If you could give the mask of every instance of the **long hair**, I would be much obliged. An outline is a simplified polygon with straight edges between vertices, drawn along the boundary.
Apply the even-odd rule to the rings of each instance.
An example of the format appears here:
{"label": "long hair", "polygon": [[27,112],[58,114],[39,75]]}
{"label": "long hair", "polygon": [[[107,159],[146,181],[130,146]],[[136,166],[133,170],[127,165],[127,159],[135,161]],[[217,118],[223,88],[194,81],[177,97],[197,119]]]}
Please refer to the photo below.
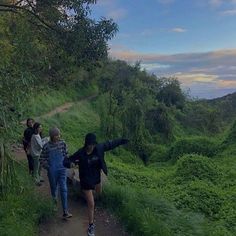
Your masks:
{"label": "long hair", "polygon": [[38,134],[38,128],[39,128],[41,124],[37,122],[35,122],[33,126],[34,132],[34,134]]}

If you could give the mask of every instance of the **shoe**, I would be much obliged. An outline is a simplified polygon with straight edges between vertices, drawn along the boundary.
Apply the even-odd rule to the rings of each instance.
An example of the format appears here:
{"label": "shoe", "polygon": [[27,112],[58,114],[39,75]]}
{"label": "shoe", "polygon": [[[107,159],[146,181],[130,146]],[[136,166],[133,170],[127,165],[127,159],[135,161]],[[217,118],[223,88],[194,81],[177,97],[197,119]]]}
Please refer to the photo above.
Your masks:
{"label": "shoe", "polygon": [[91,224],[89,224],[88,231],[88,236],[95,236],[95,224],[93,223]]}
{"label": "shoe", "polygon": [[72,214],[68,212],[67,212],[63,214],[63,218],[66,219],[73,217],[72,216]]}

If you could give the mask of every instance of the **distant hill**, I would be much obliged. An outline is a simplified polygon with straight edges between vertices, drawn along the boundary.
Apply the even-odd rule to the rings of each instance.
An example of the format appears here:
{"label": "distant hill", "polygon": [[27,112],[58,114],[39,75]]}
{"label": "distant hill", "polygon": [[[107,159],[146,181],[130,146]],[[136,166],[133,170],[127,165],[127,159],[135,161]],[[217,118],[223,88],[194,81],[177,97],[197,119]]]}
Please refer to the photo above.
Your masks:
{"label": "distant hill", "polygon": [[236,119],[236,92],[234,92],[234,93],[226,95],[222,97],[217,98],[208,100],[204,100],[198,101],[202,104],[204,104],[213,108],[216,109],[220,116],[223,121],[226,122],[232,121]]}

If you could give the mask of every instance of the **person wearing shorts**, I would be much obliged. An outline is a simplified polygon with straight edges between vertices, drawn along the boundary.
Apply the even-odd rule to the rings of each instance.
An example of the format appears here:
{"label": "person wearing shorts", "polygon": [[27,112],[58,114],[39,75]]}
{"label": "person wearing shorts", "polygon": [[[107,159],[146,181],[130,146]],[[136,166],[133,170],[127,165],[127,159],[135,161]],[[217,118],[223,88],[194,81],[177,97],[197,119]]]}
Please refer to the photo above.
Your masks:
{"label": "person wearing shorts", "polygon": [[85,196],[87,202],[89,223],[88,230],[88,236],[95,236],[94,213],[94,208],[95,204],[94,202],[93,189],[99,194],[102,190],[101,181],[101,170],[107,175],[107,167],[104,158],[104,153],[115,148],[120,145],[128,143],[128,139],[118,139],[98,144],[96,140],[96,135],[93,133],[88,133],[85,137],[85,141],[84,146],[68,158],[64,160],[64,166],[69,167],[73,163],[79,165],[79,172],[80,182],[81,188]]}

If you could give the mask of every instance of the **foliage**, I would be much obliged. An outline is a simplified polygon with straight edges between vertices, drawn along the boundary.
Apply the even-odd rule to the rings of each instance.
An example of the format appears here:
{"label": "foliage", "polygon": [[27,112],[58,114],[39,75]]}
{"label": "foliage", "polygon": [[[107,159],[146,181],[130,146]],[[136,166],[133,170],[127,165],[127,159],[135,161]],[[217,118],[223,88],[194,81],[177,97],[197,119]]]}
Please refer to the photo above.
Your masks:
{"label": "foliage", "polygon": [[162,162],[164,162],[168,160],[169,149],[166,146],[162,145],[155,145],[155,147],[152,152],[149,159],[149,163]]}
{"label": "foliage", "polygon": [[234,121],[234,122],[230,128],[229,132],[228,132],[227,136],[223,142],[223,145],[228,146],[226,145],[231,145],[236,143],[236,121]]}
{"label": "foliage", "polygon": [[205,180],[215,182],[217,182],[220,175],[220,172],[215,165],[212,160],[207,157],[195,154],[186,154],[180,158],[177,163],[176,170],[176,176],[181,178],[182,181],[189,181],[198,179],[199,180]]}
{"label": "foliage", "polygon": [[157,99],[161,102],[162,102],[167,106],[175,106],[180,109],[181,109],[184,107],[185,97],[180,87],[180,82],[175,78],[161,78],[162,85],[158,93],[157,94]]}
{"label": "foliage", "polygon": [[37,235],[37,227],[39,222],[47,219],[53,215],[53,204],[49,201],[34,191],[34,186],[33,181],[29,178],[28,173],[21,165],[16,164],[16,170],[18,182],[17,182],[20,192],[14,192],[8,193],[4,199],[0,199],[0,235],[7,236],[15,236],[20,235],[24,236],[33,235]]}
{"label": "foliage", "polygon": [[200,212],[207,216],[207,217],[214,218],[219,218],[219,213],[221,208],[223,204],[223,200],[224,200],[222,196],[215,186],[210,183],[200,180],[196,180],[186,183],[188,184],[183,184],[179,185],[179,188],[176,187],[172,190],[171,197],[177,207],[183,209],[191,209],[196,212]]}
{"label": "foliage", "polygon": [[122,220],[127,229],[134,235],[187,235],[203,235],[204,231],[203,220],[199,215],[179,211],[175,208],[168,202],[158,197],[154,196],[150,193],[145,192],[142,190],[132,190],[128,185],[124,186],[120,186],[115,184],[109,184],[106,188],[102,200],[103,204],[107,207],[111,208]]}
{"label": "foliage", "polygon": [[173,137],[173,124],[172,120],[170,116],[170,112],[169,112],[167,107],[163,104],[161,103],[157,105],[153,109],[149,110],[146,114],[145,124],[147,128],[151,134],[161,133],[167,140],[171,140]]}
{"label": "foliage", "polygon": [[169,157],[174,160],[176,160],[185,154],[189,154],[193,153],[202,155],[210,157],[216,155],[217,151],[217,144],[213,141],[210,139],[206,137],[195,137],[191,138],[184,138],[180,139],[173,143],[170,149],[169,153]]}
{"label": "foliage", "polygon": [[201,102],[197,101],[193,101],[189,102],[186,102],[184,109],[183,108],[183,113],[179,116],[177,118],[180,122],[185,130],[187,126],[188,131],[193,130],[192,133],[198,133],[202,134],[202,133],[206,135],[219,133],[222,130],[223,126],[223,120],[221,119],[219,109],[211,106],[207,104],[202,104]]}

